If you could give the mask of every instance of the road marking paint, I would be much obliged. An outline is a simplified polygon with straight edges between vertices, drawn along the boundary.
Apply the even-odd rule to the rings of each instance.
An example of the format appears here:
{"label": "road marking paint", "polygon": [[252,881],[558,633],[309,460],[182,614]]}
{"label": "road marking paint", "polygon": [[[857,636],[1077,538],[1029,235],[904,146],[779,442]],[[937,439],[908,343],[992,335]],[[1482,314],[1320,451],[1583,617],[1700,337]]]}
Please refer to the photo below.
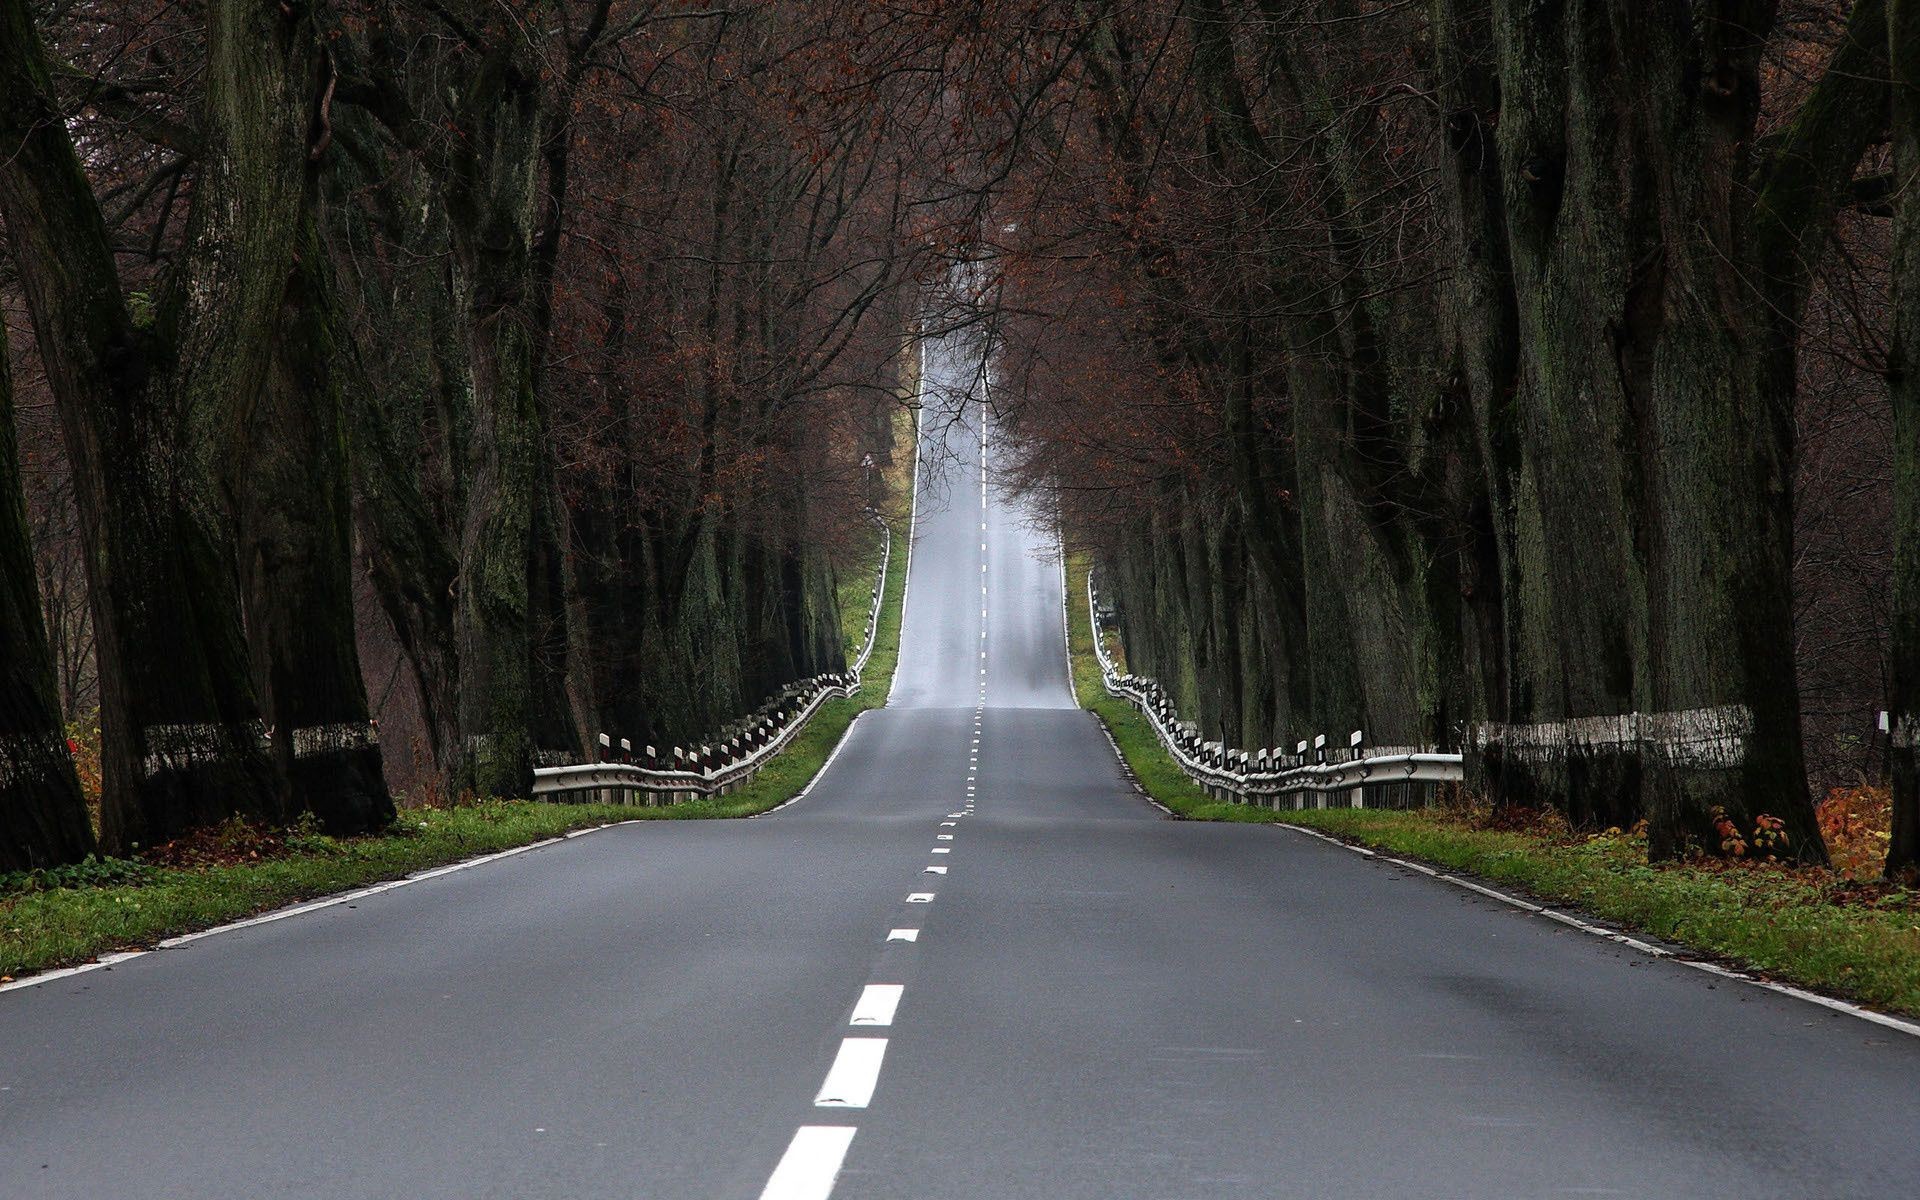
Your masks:
{"label": "road marking paint", "polygon": [[[334,907],[557,844],[569,839],[639,822],[621,821],[593,827],[441,866],[414,872],[400,879],[390,880],[236,921],[165,939],[154,944],[153,951],[173,949],[217,935],[271,923]],[[31,987],[76,975],[107,968],[152,952],[144,950],[109,953],[85,964],[43,972],[0,985],[0,993]]]}
{"label": "road marking paint", "polygon": [[853,1010],[849,1024],[861,1026],[891,1026],[903,993],[904,985],[896,984],[871,984],[865,986],[860,997]]}
{"label": "road marking paint", "polygon": [[22,979],[0,984],[0,993],[55,981],[64,978],[110,967],[144,955],[147,951],[131,951],[104,955],[94,961],[72,967],[47,971]]}
{"label": "road marking paint", "polygon": [[842,1040],[839,1051],[815,1100],[815,1106],[861,1108],[867,1107],[875,1089],[887,1045],[886,1038],[847,1037]]}
{"label": "road marking paint", "polygon": [[751,815],[748,819],[755,819],[776,813],[806,798],[820,780],[824,778],[831,769],[840,753],[852,738],[861,716],[865,715],[864,711],[855,715],[821,767],[800,791],[787,801],[765,812]]}
{"label": "road marking paint", "polygon": [[897,941],[910,942],[916,942],[920,931],[918,928],[896,928],[890,930],[886,941],[891,942]]}
{"label": "road marking paint", "polygon": [[933,848],[930,853],[939,854],[950,854],[950,848],[941,847],[939,848]]}
{"label": "road marking paint", "polygon": [[940,865],[930,865],[923,868],[923,873],[930,873],[942,875],[947,874],[947,867]]}
{"label": "road marking paint", "polygon": [[939,823],[944,827],[954,826],[957,822],[950,820]]}
{"label": "road marking paint", "polygon": [[911,893],[906,897],[906,902],[911,903],[930,903],[935,897],[935,893]]}
{"label": "road marking paint", "polygon": [[1367,848],[1354,845],[1315,830],[1285,822],[1275,822],[1279,827],[1302,833],[1350,851],[1388,863],[1413,869],[1444,883],[1455,885],[1655,958],[1781,994],[1919,1038],[1919,1024],[1827,996],[1734,970],[1712,962],[1690,958],[1630,936],[1414,862],[1379,854]]}
{"label": "road marking paint", "polygon": [[828,1200],[856,1131],[852,1126],[800,1126],[761,1194],[761,1200]]}
{"label": "road marking paint", "polygon": [[937,834],[936,837],[941,840],[953,840],[954,835],[950,834]]}

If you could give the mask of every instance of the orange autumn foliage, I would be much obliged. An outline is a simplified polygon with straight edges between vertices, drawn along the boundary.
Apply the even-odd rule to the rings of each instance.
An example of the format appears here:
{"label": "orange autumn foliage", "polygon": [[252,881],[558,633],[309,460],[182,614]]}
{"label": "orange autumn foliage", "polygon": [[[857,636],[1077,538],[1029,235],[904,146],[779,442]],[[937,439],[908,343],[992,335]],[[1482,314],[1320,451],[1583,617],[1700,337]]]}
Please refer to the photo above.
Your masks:
{"label": "orange autumn foliage", "polygon": [[1891,793],[1886,786],[1863,785],[1833,788],[1817,808],[1820,829],[1829,849],[1836,873],[1855,878],[1877,878],[1882,871],[1890,835]]}

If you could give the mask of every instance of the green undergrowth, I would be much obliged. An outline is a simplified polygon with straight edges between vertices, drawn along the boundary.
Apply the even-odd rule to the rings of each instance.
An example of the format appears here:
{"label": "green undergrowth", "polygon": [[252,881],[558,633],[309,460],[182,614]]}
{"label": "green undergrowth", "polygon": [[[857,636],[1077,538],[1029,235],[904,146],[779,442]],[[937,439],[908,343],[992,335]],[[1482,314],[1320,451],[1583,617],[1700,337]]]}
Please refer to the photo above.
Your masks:
{"label": "green undergrowth", "polygon": [[884,705],[896,666],[907,564],[905,520],[895,518],[895,554],[887,579],[878,637],[858,694],[823,704],[807,727],[748,784],[733,794],[654,807],[492,800],[446,808],[405,808],[390,829],[364,837],[334,838],[309,831],[291,831],[254,840],[272,849],[252,862],[242,840],[217,855],[223,860],[209,865],[165,866],[122,860],[93,860],[77,866],[0,876],[0,982],[32,972],[83,962],[113,951],[151,946],[160,940],[296,903],[587,828],[626,820],[739,818],[765,812],[791,798],[819,771],[859,712]]}
{"label": "green undergrowth", "polygon": [[1920,893],[1856,883],[1823,869],[1788,868],[1764,863],[1707,861],[1649,865],[1643,838],[1617,831],[1587,837],[1549,829],[1516,831],[1483,828],[1474,813],[1441,808],[1406,811],[1337,809],[1280,812],[1212,800],[1183,773],[1160,745],[1147,719],[1127,701],[1105,695],[1092,647],[1085,596],[1086,561],[1073,560],[1069,570],[1070,631],[1075,687],[1081,704],[1102,717],[1143,790],[1182,819],[1295,824],[1386,852],[1462,872],[1731,963],[1773,978],[1905,1014],[1920,1015]]}

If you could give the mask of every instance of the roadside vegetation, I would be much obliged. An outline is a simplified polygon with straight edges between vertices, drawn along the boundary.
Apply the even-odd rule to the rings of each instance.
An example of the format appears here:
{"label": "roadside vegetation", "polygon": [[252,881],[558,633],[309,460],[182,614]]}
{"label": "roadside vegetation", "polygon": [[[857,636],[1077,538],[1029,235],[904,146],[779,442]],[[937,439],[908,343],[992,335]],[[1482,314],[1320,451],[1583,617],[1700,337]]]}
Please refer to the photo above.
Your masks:
{"label": "roadside vegetation", "polygon": [[1141,789],[1181,819],[1296,824],[1375,849],[1465,873],[1546,903],[1569,906],[1603,920],[1767,976],[1891,1011],[1920,1016],[1920,891],[1878,878],[1885,853],[1889,801],[1885,788],[1836,789],[1817,809],[1834,867],[1797,866],[1752,854],[1649,863],[1644,827],[1587,834],[1570,829],[1559,815],[1545,810],[1502,811],[1465,799],[1419,811],[1333,809],[1282,812],[1212,800],[1173,763],[1143,715],[1127,701],[1106,695],[1092,647],[1085,588],[1088,562],[1078,555],[1069,562],[1068,595],[1074,682],[1080,704],[1102,718]]}
{"label": "roadside vegetation", "polygon": [[[875,646],[857,695],[824,704],[804,730],[746,786],[733,794],[653,807],[490,799],[449,805],[402,806],[395,822],[377,834],[329,837],[311,817],[283,830],[239,817],[155,847],[134,858],[99,858],[43,870],[0,873],[0,984],[37,971],[84,962],[113,951],[151,946],[158,941],[299,902],[586,829],[629,820],[742,818],[763,813],[791,798],[817,774],[859,713],[885,705],[897,661],[908,560],[907,493],[911,484],[912,454],[900,454],[897,466],[885,474],[887,517],[895,540]],[[840,588],[850,656],[858,652],[872,577],[879,565],[881,541],[877,529]],[[903,411],[905,446],[912,446],[911,415]]]}

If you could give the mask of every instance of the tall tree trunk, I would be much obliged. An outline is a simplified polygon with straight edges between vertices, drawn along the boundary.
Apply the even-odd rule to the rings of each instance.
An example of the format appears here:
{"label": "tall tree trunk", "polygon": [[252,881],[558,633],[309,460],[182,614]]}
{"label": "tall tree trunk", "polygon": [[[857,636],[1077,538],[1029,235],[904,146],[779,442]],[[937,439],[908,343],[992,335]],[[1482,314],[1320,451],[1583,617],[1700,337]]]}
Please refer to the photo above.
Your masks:
{"label": "tall tree trunk", "polygon": [[123,301],[105,224],[69,139],[25,0],[0,0],[0,198],[72,463],[90,569],[105,742],[102,841],[117,852],[235,813],[277,817],[279,807],[248,672],[225,526],[213,479],[210,436],[231,400],[259,388],[284,287],[302,197],[314,51],[312,26],[275,8],[230,0],[209,5],[206,119],[182,265],[168,284],[154,328],[137,327]]}
{"label": "tall tree trunk", "polygon": [[[458,774],[460,761],[458,661],[454,629],[458,569],[457,534],[466,488],[462,448],[471,394],[465,340],[455,328],[447,215],[441,196],[422,171],[395,164],[381,193],[385,204],[363,219],[346,195],[370,182],[347,169],[353,156],[330,156],[330,210],[343,217],[330,232],[343,246],[333,255],[340,300],[354,311],[352,349],[334,367],[354,372],[346,382],[353,521],[365,572],[398,643],[420,701],[425,748],[439,782],[450,785]],[[392,277],[363,268],[378,261],[383,240],[401,249]],[[372,142],[377,135],[366,124],[342,124],[341,136]]]}
{"label": "tall tree trunk", "polygon": [[1485,711],[1469,719],[1499,724],[1528,720],[1535,688],[1517,651],[1522,627],[1515,499],[1523,477],[1514,393],[1518,360],[1517,320],[1495,131],[1501,104],[1488,10],[1482,0],[1435,0],[1433,17],[1436,90],[1447,158],[1441,181],[1446,210],[1445,245],[1454,265],[1444,287],[1445,391],[1472,416],[1475,458],[1480,468],[1478,503],[1467,520],[1474,533],[1467,603],[1473,613],[1483,679]]}
{"label": "tall tree trunk", "polygon": [[1791,557],[1792,405],[1773,403],[1763,381],[1768,346],[1744,266],[1751,261],[1750,150],[1760,103],[1760,56],[1772,18],[1772,3],[1742,0],[1695,6],[1688,24],[1660,5],[1618,0],[1615,19],[1626,83],[1641,100],[1631,108],[1639,160],[1651,181],[1651,210],[1658,223],[1658,266],[1651,276],[1659,326],[1644,381],[1642,550],[1647,564],[1650,703],[1642,722],[1651,854],[1661,859],[1720,844],[1725,819],[1750,838],[1762,815],[1782,820],[1789,844],[1769,851],[1813,862],[1827,857],[1806,788],[1792,644]]}
{"label": "tall tree trunk", "polygon": [[1894,414],[1894,548],[1890,715],[1891,720],[1892,830],[1885,870],[1890,877],[1911,879],[1920,874],[1920,763],[1915,741],[1920,740],[1920,0],[1888,0],[1889,50],[1893,73],[1893,137],[1899,201],[1895,219],[1895,252],[1892,266],[1894,327],[1889,378]]}
{"label": "tall tree trunk", "polygon": [[36,581],[18,465],[11,380],[4,327],[0,325],[0,873],[76,862],[94,850],[94,837],[62,726]]}
{"label": "tall tree trunk", "polygon": [[1638,222],[1647,198],[1625,189],[1639,180],[1626,164],[1625,107],[1607,15],[1595,0],[1549,9],[1520,0],[1494,0],[1495,36],[1502,92],[1497,141],[1522,353],[1517,390],[1520,477],[1514,498],[1518,624],[1513,670],[1536,689],[1521,707],[1536,724],[1494,731],[1484,748],[1508,802],[1559,806],[1576,824],[1629,825],[1640,815],[1640,761],[1626,730],[1647,686],[1646,584],[1634,541],[1640,517],[1630,465],[1641,458],[1639,422],[1624,380],[1645,376],[1646,337],[1658,303],[1657,261]]}
{"label": "tall tree trunk", "polygon": [[330,834],[355,834],[386,825],[394,815],[358,658],[352,595],[352,521],[339,373],[342,347],[324,252],[309,221],[285,305],[271,372],[238,446],[231,486],[236,500],[243,594],[256,680],[270,724],[275,763],[289,790],[289,811],[315,813]]}
{"label": "tall tree trunk", "polygon": [[[561,678],[547,657],[556,645],[564,656],[564,599],[552,545],[557,539],[545,434],[535,394],[536,313],[533,236],[543,121],[538,70],[516,47],[519,33],[511,27],[499,33],[500,45],[482,64],[467,100],[468,126],[449,204],[461,299],[468,310],[473,406],[467,457],[467,507],[459,542],[460,575],[455,624],[460,664],[460,729],[464,740],[461,784],[480,795],[518,796],[528,794],[543,734],[556,710],[567,726],[563,688],[540,685]],[[562,753],[578,747],[546,746]]]}

